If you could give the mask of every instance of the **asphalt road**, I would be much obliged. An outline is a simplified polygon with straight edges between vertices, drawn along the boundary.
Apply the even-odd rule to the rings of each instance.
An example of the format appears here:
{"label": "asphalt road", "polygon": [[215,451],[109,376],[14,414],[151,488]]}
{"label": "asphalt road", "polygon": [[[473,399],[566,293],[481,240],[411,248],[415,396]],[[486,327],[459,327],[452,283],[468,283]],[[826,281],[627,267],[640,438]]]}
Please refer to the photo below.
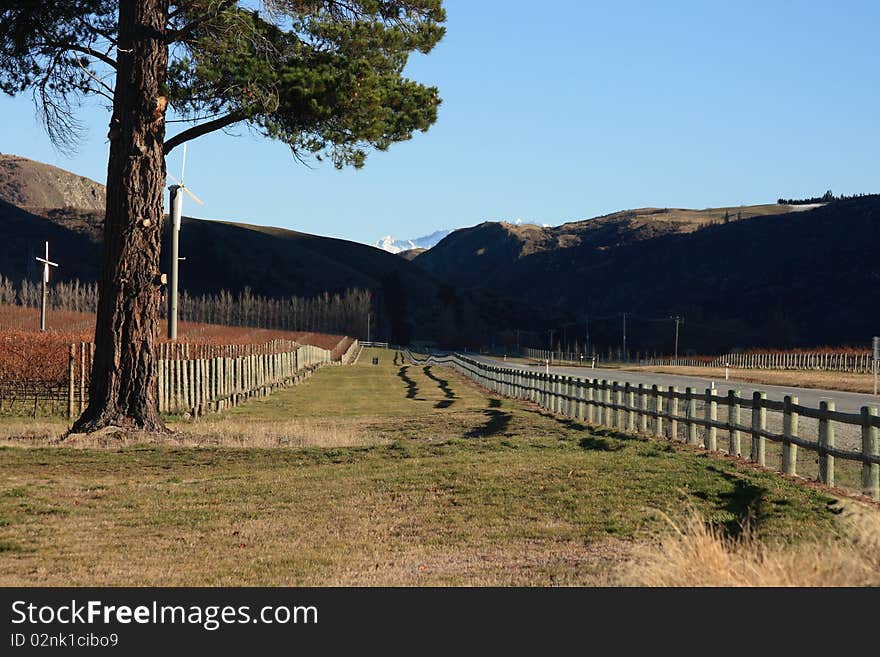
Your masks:
{"label": "asphalt road", "polygon": [[[682,390],[686,387],[691,387],[701,394],[714,383],[718,396],[724,396],[731,389],[740,391],[741,396],[751,396],[754,391],[766,392],[768,399],[780,401],[787,395],[797,396],[800,405],[818,408],[820,401],[835,401],[837,411],[852,413],[858,413],[863,405],[880,407],[880,397],[869,394],[783,386],[758,383],[739,382],[688,376],[647,372],[635,372],[617,369],[592,369],[584,367],[551,366],[550,373],[568,375],[583,378],[595,378],[637,385],[641,383],[648,387],[655,384],[659,386],[676,386]],[[512,362],[506,362],[501,359],[467,353],[468,357],[491,365],[512,367],[527,371],[546,371],[545,366],[533,366]]]}

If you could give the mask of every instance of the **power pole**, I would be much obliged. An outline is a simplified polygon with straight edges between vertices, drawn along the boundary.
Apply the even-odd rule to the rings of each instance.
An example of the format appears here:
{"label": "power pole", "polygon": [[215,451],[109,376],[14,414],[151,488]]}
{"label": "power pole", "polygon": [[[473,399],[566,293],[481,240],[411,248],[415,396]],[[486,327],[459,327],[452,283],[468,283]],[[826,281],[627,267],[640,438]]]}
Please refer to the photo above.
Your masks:
{"label": "power pole", "polygon": [[49,266],[58,267],[59,264],[49,261],[49,244],[47,240],[45,243],[45,258],[36,257],[36,261],[43,263],[42,290],[41,302],[40,331],[45,333],[46,327],[46,320],[49,276]]}
{"label": "power pole", "polygon": [[626,325],[626,320],[627,312],[622,313],[623,327],[623,359],[628,362],[627,351]]}
{"label": "power pole", "polygon": [[678,358],[679,332],[679,325],[684,323],[684,319],[681,315],[677,315],[671,317],[675,324],[674,351],[674,358]]}
{"label": "power pole", "polygon": [[371,314],[372,313],[368,312],[367,319],[367,342],[371,341],[370,337],[371,327]]}
{"label": "power pole", "polygon": [[589,318],[587,315],[585,318],[585,347],[584,349],[585,353],[589,353],[590,344],[589,323]]}

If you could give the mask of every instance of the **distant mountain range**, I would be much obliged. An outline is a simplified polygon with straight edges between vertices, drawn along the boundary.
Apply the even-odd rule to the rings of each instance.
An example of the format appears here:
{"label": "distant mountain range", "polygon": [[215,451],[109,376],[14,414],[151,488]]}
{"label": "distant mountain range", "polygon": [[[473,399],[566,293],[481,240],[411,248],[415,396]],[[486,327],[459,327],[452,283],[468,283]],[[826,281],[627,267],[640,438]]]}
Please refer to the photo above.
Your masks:
{"label": "distant mountain range", "polygon": [[[411,259],[436,245],[446,237],[459,229],[441,229],[422,237],[413,239],[399,240],[390,235],[381,238],[375,242],[374,246],[385,251]],[[511,224],[516,225],[540,225],[533,222],[520,219],[516,219]],[[550,224],[542,224],[546,229]]]}
{"label": "distant mountain range", "polygon": [[413,239],[399,240],[390,235],[381,238],[374,243],[374,246],[389,253],[395,254],[416,249],[430,249],[456,229],[442,229],[434,232],[429,235]]}

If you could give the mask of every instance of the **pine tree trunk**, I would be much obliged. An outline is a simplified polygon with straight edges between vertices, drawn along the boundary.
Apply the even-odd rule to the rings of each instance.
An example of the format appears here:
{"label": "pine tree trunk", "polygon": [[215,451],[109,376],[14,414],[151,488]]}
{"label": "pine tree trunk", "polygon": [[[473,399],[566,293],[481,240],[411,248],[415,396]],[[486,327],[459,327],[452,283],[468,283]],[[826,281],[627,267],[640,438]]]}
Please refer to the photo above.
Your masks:
{"label": "pine tree trunk", "polygon": [[169,49],[164,39],[169,0],[120,0],[119,8],[118,53],[113,115],[111,120],[103,256],[95,339],[96,351],[92,369],[88,407],[73,427],[73,432],[88,432],[111,426],[158,431],[165,430],[158,413],[156,353],[159,335],[160,274],[159,259],[163,213],[165,110],[165,84]]}

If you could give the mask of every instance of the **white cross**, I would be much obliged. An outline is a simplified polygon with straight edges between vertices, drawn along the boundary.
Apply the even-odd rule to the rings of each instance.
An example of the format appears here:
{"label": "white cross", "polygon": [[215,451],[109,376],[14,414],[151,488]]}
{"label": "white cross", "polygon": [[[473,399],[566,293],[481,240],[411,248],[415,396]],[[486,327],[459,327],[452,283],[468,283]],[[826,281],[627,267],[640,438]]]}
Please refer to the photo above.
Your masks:
{"label": "white cross", "polygon": [[45,247],[45,258],[36,257],[35,259],[39,262],[43,262],[43,279],[45,283],[49,282],[49,266],[58,267],[58,263],[55,263],[49,260],[49,244],[46,240]]}

